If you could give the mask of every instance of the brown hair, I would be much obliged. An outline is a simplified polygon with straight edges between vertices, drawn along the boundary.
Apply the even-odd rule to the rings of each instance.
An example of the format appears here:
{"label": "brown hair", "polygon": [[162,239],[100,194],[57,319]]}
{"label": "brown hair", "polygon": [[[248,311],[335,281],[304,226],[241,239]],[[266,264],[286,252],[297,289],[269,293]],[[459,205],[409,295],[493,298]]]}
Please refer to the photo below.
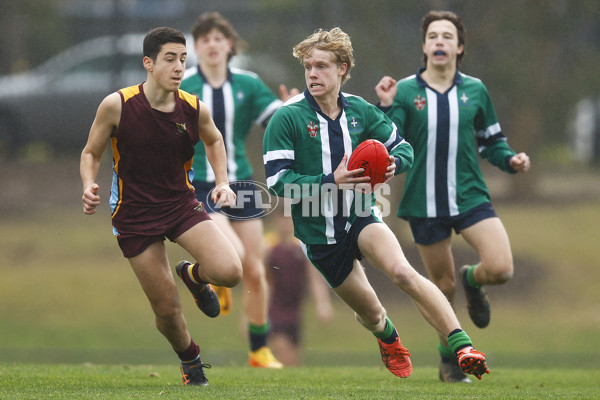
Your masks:
{"label": "brown hair", "polygon": [[293,49],[293,55],[302,63],[313,49],[317,49],[327,51],[333,53],[335,63],[339,66],[346,62],[348,68],[342,78],[342,85],[350,78],[350,69],[355,66],[352,45],[349,36],[338,27],[327,31],[320,29],[296,45]]}
{"label": "brown hair", "polygon": [[157,55],[161,50],[164,44],[169,43],[177,43],[186,45],[186,40],[184,35],[178,30],[167,27],[158,27],[149,31],[145,37],[143,43],[143,56],[151,58],[152,60],[156,60]]}
{"label": "brown hair", "polygon": [[203,36],[208,34],[211,30],[216,29],[220,31],[226,38],[232,41],[232,49],[228,56],[228,60],[229,60],[245,48],[247,44],[238,34],[231,23],[218,12],[207,12],[200,15],[196,20],[191,30],[194,41]]}
{"label": "brown hair", "polygon": [[[422,39],[423,43],[425,42],[427,30],[430,24],[435,21],[442,20],[448,20],[456,27],[458,36],[458,44],[463,46],[463,52],[457,55],[457,68],[460,64],[462,59],[466,52],[466,48],[465,44],[466,38],[466,29],[461,18],[451,11],[429,11],[423,18],[421,23]],[[427,63],[427,57],[424,53],[423,60],[425,66]]]}

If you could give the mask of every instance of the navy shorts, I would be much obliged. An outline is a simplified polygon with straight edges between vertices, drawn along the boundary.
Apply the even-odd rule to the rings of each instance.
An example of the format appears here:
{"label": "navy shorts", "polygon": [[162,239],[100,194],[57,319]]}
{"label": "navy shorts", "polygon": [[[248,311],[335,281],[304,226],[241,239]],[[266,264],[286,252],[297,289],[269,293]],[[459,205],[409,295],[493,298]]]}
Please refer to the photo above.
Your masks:
{"label": "navy shorts", "polygon": [[330,286],[334,288],[342,284],[352,271],[355,259],[361,260],[363,258],[358,246],[358,237],[361,232],[368,224],[381,222],[372,215],[368,216],[358,218],[352,225],[347,233],[338,243],[329,245],[311,244],[305,244],[301,242],[302,248],[310,262],[317,268],[327,281]]}
{"label": "navy shorts", "polygon": [[124,256],[130,258],[137,256],[147,249],[152,243],[163,241],[166,239],[173,241],[182,234],[197,224],[210,218],[203,204],[192,197],[191,199],[178,207],[171,208],[168,213],[157,217],[157,228],[150,231],[146,230],[136,230],[135,227],[125,227],[118,229],[113,226],[113,231]]}
{"label": "navy shorts", "polygon": [[[250,219],[261,218],[265,216],[265,211],[256,204],[261,204],[261,199],[257,198],[257,189],[254,182],[251,179],[231,182],[230,187],[237,197],[238,203],[243,200],[243,204],[238,204],[234,207],[218,207],[214,201],[210,197],[211,190],[215,188],[215,182],[210,182],[194,181],[193,185],[195,189],[197,199],[205,204],[207,213],[219,213],[223,214],[232,220],[246,220]],[[243,196],[238,195],[241,191],[245,192]]]}
{"label": "navy shorts", "polygon": [[463,230],[485,219],[497,217],[497,215],[491,204],[487,202],[469,210],[456,216],[431,218],[412,217],[408,217],[408,221],[412,232],[414,242],[418,244],[425,245],[433,244],[445,239],[451,235],[453,229],[458,235]]}

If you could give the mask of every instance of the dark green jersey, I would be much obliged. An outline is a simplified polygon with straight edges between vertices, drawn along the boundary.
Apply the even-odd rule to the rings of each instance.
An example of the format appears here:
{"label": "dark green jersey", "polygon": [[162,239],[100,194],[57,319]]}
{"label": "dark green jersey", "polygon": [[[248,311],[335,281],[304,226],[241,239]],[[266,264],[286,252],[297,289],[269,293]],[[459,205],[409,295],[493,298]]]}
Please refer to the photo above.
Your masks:
{"label": "dark green jersey", "polygon": [[[248,179],[252,176],[252,168],[246,154],[245,142],[253,122],[264,127],[275,111],[282,103],[255,73],[234,68],[230,68],[228,72],[228,79],[221,88],[214,88],[208,84],[200,72],[199,66],[187,69],[185,78],[181,85],[182,89],[199,97],[209,109],[217,127],[223,135],[227,154],[228,179],[232,181]],[[214,173],[207,159],[204,145],[201,140],[196,146],[193,166],[194,170],[194,181],[215,182]]]}
{"label": "dark green jersey", "polygon": [[263,143],[263,156],[268,188],[277,195],[290,198],[296,237],[306,244],[334,244],[344,236],[357,216],[366,213],[376,213],[375,198],[373,194],[363,195],[352,190],[339,190],[334,181],[333,174],[345,154],[349,156],[357,145],[367,139],[376,139],[384,143],[390,154],[396,158],[396,173],[401,173],[411,167],[413,159],[411,146],[399,135],[396,126],[383,112],[360,97],[341,93],[339,95],[342,111],[334,121],[322,113],[314,98],[306,90],[285,103],[273,116],[267,127]]}
{"label": "dark green jersey", "polygon": [[392,106],[385,112],[397,125],[401,134],[414,147],[414,165],[408,172],[398,213],[399,217],[433,217],[454,216],[491,200],[479,166],[477,154],[486,159],[492,164],[508,172],[514,172],[507,162],[515,153],[508,145],[499,125],[493,104],[486,88],[480,80],[457,72],[453,85],[446,93],[440,93],[429,87],[421,77],[422,68],[414,75],[397,82],[398,91]]}

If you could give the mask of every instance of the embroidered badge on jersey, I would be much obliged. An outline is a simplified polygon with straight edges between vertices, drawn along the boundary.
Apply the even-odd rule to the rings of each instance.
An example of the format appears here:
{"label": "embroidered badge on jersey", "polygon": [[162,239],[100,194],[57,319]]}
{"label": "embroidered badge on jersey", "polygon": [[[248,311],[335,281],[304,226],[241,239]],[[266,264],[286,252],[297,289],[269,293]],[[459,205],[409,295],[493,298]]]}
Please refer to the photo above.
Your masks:
{"label": "embroidered badge on jersey", "polygon": [[316,137],[318,132],[318,126],[312,121],[310,121],[307,126],[308,132],[311,137]]}
{"label": "embroidered badge on jersey", "polygon": [[352,134],[360,134],[363,130],[362,126],[360,124],[356,118],[357,117],[353,116],[350,121],[349,126],[349,132]]}
{"label": "embroidered badge on jersey", "polygon": [[426,98],[421,96],[422,95],[417,95],[417,96],[414,100],[414,104],[417,110],[419,111],[423,110],[426,104]]}
{"label": "embroidered badge on jersey", "polygon": [[177,135],[181,136],[187,133],[186,124],[184,123],[175,123],[176,127],[176,131]]}
{"label": "embroidered badge on jersey", "polygon": [[471,105],[471,104],[468,97],[465,92],[463,92],[460,98],[461,102],[462,100],[462,105],[467,106],[467,107]]}

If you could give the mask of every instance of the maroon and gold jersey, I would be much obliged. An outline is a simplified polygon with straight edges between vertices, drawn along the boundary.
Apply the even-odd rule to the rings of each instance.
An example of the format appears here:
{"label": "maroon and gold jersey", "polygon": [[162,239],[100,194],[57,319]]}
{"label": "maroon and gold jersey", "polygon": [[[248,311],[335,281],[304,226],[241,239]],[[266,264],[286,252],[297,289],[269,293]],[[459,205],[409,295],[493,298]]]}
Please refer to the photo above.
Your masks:
{"label": "maroon and gold jersey", "polygon": [[111,136],[111,144],[113,155],[113,178],[110,203],[113,225],[118,230],[122,228],[130,230],[133,225],[143,230],[147,226],[151,226],[160,214],[195,195],[192,187],[194,146],[199,140],[199,111],[200,103],[197,97],[180,90],[176,94],[176,104],[174,112],[162,112],[152,108],[143,91],[143,84],[118,90],[122,101],[122,110],[119,125]]}

